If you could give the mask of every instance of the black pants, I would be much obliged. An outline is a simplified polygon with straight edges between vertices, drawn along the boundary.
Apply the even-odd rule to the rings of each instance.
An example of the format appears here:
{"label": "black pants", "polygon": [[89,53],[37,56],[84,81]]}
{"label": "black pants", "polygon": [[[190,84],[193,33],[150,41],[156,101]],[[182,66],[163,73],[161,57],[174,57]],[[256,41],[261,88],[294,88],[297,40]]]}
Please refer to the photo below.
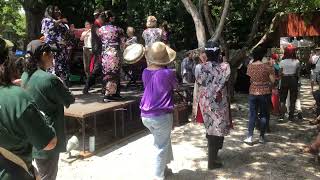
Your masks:
{"label": "black pants", "polygon": [[[21,167],[10,161],[5,158],[0,154],[0,173],[4,171],[5,172],[1,174],[0,179],[11,180],[35,180],[35,176],[33,174],[30,174],[27,172]],[[33,173],[33,168],[32,166],[30,171],[32,172],[30,173]]]}
{"label": "black pants", "polygon": [[281,79],[280,94],[280,98],[281,106],[284,107],[286,103],[286,99],[288,95],[289,90],[290,92],[290,99],[289,114],[289,118],[293,118],[295,109],[295,105],[298,93],[298,77],[296,76],[283,76]]}
{"label": "black pants", "polygon": [[219,136],[209,135],[207,133],[206,137],[208,141],[208,168],[211,169],[211,168],[216,160],[217,160],[218,155],[218,151],[223,147],[224,138],[223,136]]}
{"label": "black pants", "polygon": [[94,67],[92,72],[89,76],[86,82],[85,89],[88,90],[89,90],[91,86],[93,86],[96,82],[97,78],[101,76],[102,74],[102,66],[100,58],[100,55],[94,55]]}
{"label": "black pants", "polygon": [[38,173],[41,178],[41,180],[55,180],[57,175],[58,170],[59,154],[55,155],[53,155],[53,156],[47,159],[35,159],[36,164],[38,168]]}

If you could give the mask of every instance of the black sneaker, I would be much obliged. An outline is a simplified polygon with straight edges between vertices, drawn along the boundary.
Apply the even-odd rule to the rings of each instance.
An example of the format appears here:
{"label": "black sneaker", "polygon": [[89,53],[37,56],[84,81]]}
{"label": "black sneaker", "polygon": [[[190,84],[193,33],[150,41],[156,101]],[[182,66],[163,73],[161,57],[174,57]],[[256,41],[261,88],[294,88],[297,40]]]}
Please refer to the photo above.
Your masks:
{"label": "black sneaker", "polygon": [[106,96],[103,98],[103,102],[108,103],[108,102],[112,102],[117,101],[111,96]]}
{"label": "black sneaker", "polygon": [[82,91],[82,92],[84,95],[89,94],[89,92],[87,88],[84,88]]}

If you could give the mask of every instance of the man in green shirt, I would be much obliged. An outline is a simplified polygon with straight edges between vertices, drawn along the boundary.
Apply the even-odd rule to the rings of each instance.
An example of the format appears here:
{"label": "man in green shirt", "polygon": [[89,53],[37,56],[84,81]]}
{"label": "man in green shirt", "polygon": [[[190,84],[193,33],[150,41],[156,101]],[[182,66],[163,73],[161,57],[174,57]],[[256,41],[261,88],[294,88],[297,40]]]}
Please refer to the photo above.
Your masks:
{"label": "man in green shirt", "polygon": [[64,128],[64,106],[68,107],[76,100],[68,89],[58,77],[52,74],[46,72],[46,70],[52,67],[53,62],[52,50],[57,50],[39,40],[34,40],[29,43],[27,47],[27,52],[30,57],[27,61],[26,65],[26,69],[21,78],[22,82],[22,86],[34,100],[42,112],[47,116],[48,124],[51,124],[54,128],[56,132],[58,140],[57,146],[52,151],[43,151],[42,149],[34,148],[33,155],[38,168],[39,174],[42,180],[55,180],[58,170],[59,153],[66,151],[66,138]]}
{"label": "man in green shirt", "polygon": [[14,63],[8,57],[8,50],[6,42],[0,38],[0,119],[0,180],[27,180],[35,179],[33,172],[32,161],[32,148],[33,146],[39,149],[50,150],[56,147],[57,139],[53,128],[47,125],[44,118],[39,111],[37,107],[29,96],[25,93],[23,89],[12,84],[13,79],[15,75],[15,70]]}

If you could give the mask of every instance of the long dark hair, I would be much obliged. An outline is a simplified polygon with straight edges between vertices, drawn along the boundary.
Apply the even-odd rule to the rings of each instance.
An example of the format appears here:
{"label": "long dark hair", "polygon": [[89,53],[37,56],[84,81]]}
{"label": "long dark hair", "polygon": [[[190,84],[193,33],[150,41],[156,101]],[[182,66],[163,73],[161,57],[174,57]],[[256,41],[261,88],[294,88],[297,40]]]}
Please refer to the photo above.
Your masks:
{"label": "long dark hair", "polygon": [[12,80],[15,78],[16,74],[16,69],[14,61],[9,57],[7,57],[2,64],[1,62],[0,65],[0,86],[7,86],[12,84]]}
{"label": "long dark hair", "polygon": [[43,45],[36,49],[34,53],[27,53],[27,55],[25,57],[25,66],[24,71],[31,77],[34,72],[38,69],[39,64],[41,61],[41,57],[44,52],[48,52],[47,53],[51,52],[51,50],[49,46],[47,45]]}
{"label": "long dark hair", "polygon": [[255,48],[252,53],[253,58],[253,62],[255,62],[263,59],[263,58],[267,52],[267,48],[266,48],[262,46],[259,46]]}
{"label": "long dark hair", "polygon": [[53,19],[54,17],[54,6],[52,5],[48,5],[50,6],[46,6],[48,7],[46,8],[44,16],[47,18]]}
{"label": "long dark hair", "polygon": [[110,18],[114,17],[113,13],[109,10],[105,11],[104,13],[106,21],[106,23],[110,23]]}

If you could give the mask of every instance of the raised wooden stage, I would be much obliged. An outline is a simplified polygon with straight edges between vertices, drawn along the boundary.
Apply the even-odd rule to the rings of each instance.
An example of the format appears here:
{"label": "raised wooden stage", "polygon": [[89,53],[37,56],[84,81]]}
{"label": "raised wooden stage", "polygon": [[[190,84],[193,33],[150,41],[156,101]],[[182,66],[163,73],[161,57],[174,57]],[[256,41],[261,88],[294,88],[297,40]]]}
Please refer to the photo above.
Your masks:
{"label": "raised wooden stage", "polygon": [[[85,142],[86,134],[86,125],[89,121],[93,121],[94,136],[97,137],[98,133],[97,124],[97,116],[102,114],[109,113],[113,113],[113,118],[104,120],[109,121],[113,121],[114,126],[113,129],[114,137],[122,137],[126,135],[126,121],[130,121],[138,117],[133,117],[133,111],[136,111],[142,95],[142,91],[128,91],[122,93],[123,99],[122,101],[113,102],[105,103],[102,101],[103,95],[96,91],[96,89],[93,93],[86,95],[82,95],[79,87],[77,88],[70,88],[76,98],[76,102],[69,107],[70,108],[65,108],[65,115],[66,119],[75,120],[79,121],[81,125],[81,131],[82,137],[81,142],[82,146],[82,150],[81,154],[85,156],[89,154],[86,148],[86,140]],[[118,121],[121,121],[121,124],[119,125]],[[136,112],[135,114],[140,114]],[[120,131],[121,133],[117,132]]]}

